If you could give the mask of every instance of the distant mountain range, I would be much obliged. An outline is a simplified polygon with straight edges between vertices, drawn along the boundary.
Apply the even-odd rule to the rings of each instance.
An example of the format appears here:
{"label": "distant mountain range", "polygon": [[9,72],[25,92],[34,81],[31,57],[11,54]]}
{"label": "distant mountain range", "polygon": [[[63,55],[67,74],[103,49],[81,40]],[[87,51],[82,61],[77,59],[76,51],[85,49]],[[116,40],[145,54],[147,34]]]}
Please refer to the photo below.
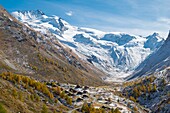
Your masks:
{"label": "distant mountain range", "polygon": [[124,33],[112,32],[105,32],[94,29],[73,26],[61,18],[57,16],[49,16],[39,10],[34,10],[30,11],[17,11],[10,13],[17,19],[29,27],[43,34],[48,38],[52,40],[58,40],[64,44],[68,47],[74,52],[83,60],[89,62],[99,69],[100,69],[107,73],[108,77],[103,78],[104,80],[109,81],[121,81],[125,77],[133,73],[134,69],[136,72],[143,64],[142,62],[151,54],[156,51],[163,45],[164,41],[167,43],[158,33],[154,33],[146,37],[138,36]]}

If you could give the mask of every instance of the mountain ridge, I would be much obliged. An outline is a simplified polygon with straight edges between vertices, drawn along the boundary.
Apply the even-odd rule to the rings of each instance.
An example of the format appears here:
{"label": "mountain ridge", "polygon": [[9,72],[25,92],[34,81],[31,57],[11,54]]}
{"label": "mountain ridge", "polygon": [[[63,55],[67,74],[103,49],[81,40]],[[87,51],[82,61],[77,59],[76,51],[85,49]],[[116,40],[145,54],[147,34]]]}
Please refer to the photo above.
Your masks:
{"label": "mountain ridge", "polygon": [[[158,35],[160,34],[154,33],[154,34],[147,37],[144,37],[126,34],[127,33],[105,32],[89,28],[82,28],[70,25],[69,23],[59,17],[54,15],[52,16],[48,16],[43,13],[45,15],[38,17],[40,18],[32,18],[34,19],[28,18],[30,13],[24,14],[26,13],[22,14],[19,12],[13,12],[12,15],[22,22],[29,26],[35,30],[42,33],[46,35],[52,33],[54,36],[53,40],[58,40],[66,45],[71,49],[82,59],[91,63],[96,67],[109,74],[109,78],[103,78],[106,80],[110,80],[110,79],[114,80],[117,76],[119,80],[119,76],[123,74],[127,76],[131,74],[134,69],[149,55],[157,49],[163,44],[164,40],[163,38]],[[23,17],[23,19],[21,18],[19,17]]]}
{"label": "mountain ridge", "polygon": [[170,31],[168,35],[168,36],[163,45],[156,51],[147,57],[136,69],[132,75],[132,76],[129,77],[129,79],[136,78],[142,76],[151,74],[151,73],[160,71],[169,66],[170,66],[170,50],[169,52],[170,44]]}

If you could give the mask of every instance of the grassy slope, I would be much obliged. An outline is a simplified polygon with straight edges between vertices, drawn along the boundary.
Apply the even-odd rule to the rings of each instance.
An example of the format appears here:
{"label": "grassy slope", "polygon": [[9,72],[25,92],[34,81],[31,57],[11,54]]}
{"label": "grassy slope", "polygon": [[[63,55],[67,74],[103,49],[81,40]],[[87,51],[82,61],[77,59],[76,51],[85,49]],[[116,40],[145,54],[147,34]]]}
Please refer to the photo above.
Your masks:
{"label": "grassy slope", "polygon": [[[37,90],[35,90],[34,88],[31,87],[31,86],[28,86],[28,88],[27,89],[23,88],[17,81],[16,83],[12,83],[12,82],[10,82],[9,80],[4,80],[2,77],[0,77],[0,108],[3,108],[4,110],[3,111],[7,111],[7,113],[18,113],[18,112],[21,112],[21,113],[39,113],[43,111],[43,107],[45,104],[46,107],[48,112],[51,113],[55,111],[57,112],[62,111],[62,112],[67,111],[69,109],[63,105],[59,103],[55,103],[53,100],[55,100],[55,98],[53,98],[53,100],[50,99],[47,96],[44,95],[44,96],[40,95],[39,96],[37,95]],[[34,96],[34,98],[32,98],[33,95],[37,95],[36,97]],[[37,96],[40,98],[38,100],[36,99]],[[46,103],[47,100],[48,104]],[[44,100],[46,100],[45,102]]]}
{"label": "grassy slope", "polygon": [[15,91],[20,92],[20,90],[16,88],[8,82],[4,80],[0,79],[0,91],[1,89],[0,96],[0,102],[4,107],[7,111],[9,113],[23,112],[28,113],[32,113],[32,112],[37,110],[37,112],[40,112],[42,104],[41,102],[35,102],[37,103],[28,100],[27,97],[29,94],[25,92],[22,92],[24,96],[23,99],[24,97],[24,101],[19,100],[19,99],[14,97],[12,93],[13,93],[13,90],[17,90]]}

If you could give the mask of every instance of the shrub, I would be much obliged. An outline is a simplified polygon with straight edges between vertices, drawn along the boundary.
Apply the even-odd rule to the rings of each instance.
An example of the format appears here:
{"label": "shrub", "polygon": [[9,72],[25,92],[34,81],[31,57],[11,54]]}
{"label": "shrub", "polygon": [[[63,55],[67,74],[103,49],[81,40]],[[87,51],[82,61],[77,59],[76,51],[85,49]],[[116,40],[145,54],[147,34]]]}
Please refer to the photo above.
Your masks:
{"label": "shrub", "polygon": [[138,111],[137,107],[134,107],[133,109],[134,111]]}
{"label": "shrub", "polygon": [[55,99],[55,103],[58,103],[58,99]]}
{"label": "shrub", "polygon": [[156,84],[154,84],[153,89],[154,93],[157,89]]}
{"label": "shrub", "polygon": [[87,103],[88,102],[85,102],[82,107],[81,110],[83,112],[87,112],[88,113],[89,111],[89,107]]}
{"label": "shrub", "polygon": [[72,105],[72,98],[68,98],[70,97],[66,98],[66,100],[67,104]]}
{"label": "shrub", "polygon": [[31,94],[30,97],[33,102],[35,99],[33,94]]}
{"label": "shrub", "polygon": [[134,97],[130,96],[130,100],[133,100],[131,101],[136,102],[136,99]]}
{"label": "shrub", "polygon": [[20,101],[24,101],[23,95],[22,92],[19,92],[18,95],[18,97]]}
{"label": "shrub", "polygon": [[48,110],[46,105],[44,103],[41,113],[48,113]]}
{"label": "shrub", "polygon": [[117,107],[114,111],[114,113],[121,113]]}
{"label": "shrub", "polygon": [[1,103],[0,104],[0,113],[7,113],[6,109],[5,109]]}
{"label": "shrub", "polygon": [[17,98],[18,94],[15,88],[12,92],[12,95],[15,97],[13,98]]}
{"label": "shrub", "polygon": [[61,98],[64,98],[65,96],[65,92],[63,90],[62,93],[60,95]]}

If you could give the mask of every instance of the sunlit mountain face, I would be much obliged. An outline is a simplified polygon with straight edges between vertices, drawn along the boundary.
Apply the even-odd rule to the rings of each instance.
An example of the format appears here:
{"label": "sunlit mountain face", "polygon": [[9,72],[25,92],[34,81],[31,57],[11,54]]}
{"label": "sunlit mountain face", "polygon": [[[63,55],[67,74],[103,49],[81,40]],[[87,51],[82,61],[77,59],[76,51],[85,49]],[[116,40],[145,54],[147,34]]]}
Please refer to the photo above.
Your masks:
{"label": "sunlit mountain face", "polygon": [[[123,78],[126,77],[131,74],[136,67],[149,55],[153,52],[155,51],[163,44],[164,40],[158,33],[152,33],[154,34],[147,36],[149,37],[135,36],[137,35],[128,34],[120,32],[104,32],[99,30],[88,28],[82,28],[70,25],[70,24],[61,18],[57,16],[52,16],[44,15],[46,14],[41,11],[37,10],[34,10],[30,11],[17,11],[12,13],[12,15],[22,22],[35,30],[40,32],[43,34],[52,34],[54,35],[53,40],[58,40],[62,43],[69,47],[71,49],[82,59],[91,63],[98,68],[102,70],[108,74],[108,77],[103,78],[107,81],[123,81]],[[46,37],[49,38],[51,37]]]}

